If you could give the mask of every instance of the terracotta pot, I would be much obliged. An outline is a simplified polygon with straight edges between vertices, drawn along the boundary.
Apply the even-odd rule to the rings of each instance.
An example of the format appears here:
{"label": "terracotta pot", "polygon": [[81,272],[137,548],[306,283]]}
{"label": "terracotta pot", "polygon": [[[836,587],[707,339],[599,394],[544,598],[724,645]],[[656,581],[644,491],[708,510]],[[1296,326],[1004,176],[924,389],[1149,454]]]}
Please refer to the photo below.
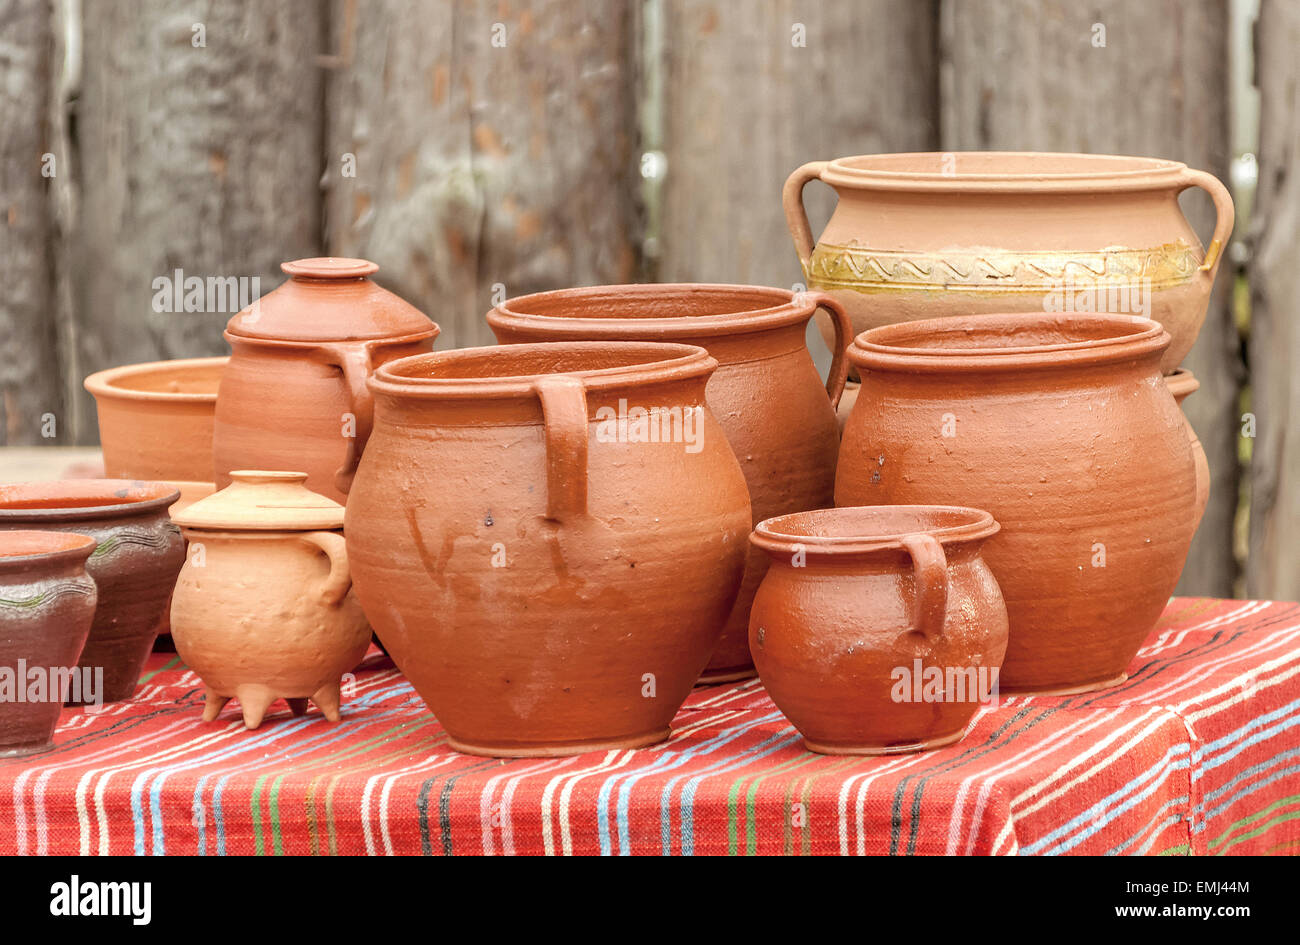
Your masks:
{"label": "terracotta pot", "polygon": [[204,721],[213,721],[231,697],[238,697],[246,728],[256,730],[273,701],[285,697],[295,717],[305,712],[310,698],[330,721],[339,721],[341,676],[361,660],[369,646],[371,630],[353,593],[342,529],[344,507],[305,488],[306,473],[270,471],[234,471],[231,486],[193,505],[175,518],[191,545],[172,600],[172,633],[178,654],[203,680],[207,690]]}
{"label": "terracotta pot", "polygon": [[[841,352],[851,338],[848,318],[838,303],[819,293],[796,295],[787,290],[748,286],[686,284],[602,286],[542,293],[511,299],[489,312],[487,319],[501,343],[571,340],[684,342],[704,347],[720,364],[708,383],[707,400],[745,472],[755,521],[787,512],[826,507],[833,503],[834,468],[838,449],[835,408],[843,388],[846,366]],[[748,643],[748,610],[767,564],[766,556],[751,548],[738,601],[700,682],[722,682],[754,675]],[[805,345],[807,323],[819,305],[831,312],[842,335],[831,349],[840,352],[830,370],[830,379],[824,386]]]}
{"label": "terracotta pot", "polygon": [[[705,386],[717,363],[698,346],[628,343],[537,344],[471,349],[415,357],[381,367],[371,382],[376,404],[374,431],[347,505],[345,532],[358,596],[379,637],[461,751],[492,756],[562,755],[652,744],[668,737],[670,722],[708,660],[737,595],[744,565],[751,512],[743,474],[705,399]],[[643,411],[658,410],[655,442]]]}
{"label": "terracotta pot", "polygon": [[[1211,484],[1211,474],[1206,453],[1200,440],[1190,422],[1184,413],[1184,421],[1191,444],[1196,468],[1196,505],[1197,511],[1195,520],[1198,527],[1208,502]],[[1180,369],[1164,378],[1180,409],[1185,398],[1199,389],[1199,382],[1190,371]]]}
{"label": "terracotta pot", "polygon": [[[1170,374],[1191,348],[1203,322],[1214,277],[1233,225],[1233,205],[1227,189],[1215,177],[1177,162],[1137,157],[1021,152],[935,153],[861,155],[805,164],[787,179],[783,196],[787,220],[809,287],[829,291],[849,309],[856,331],[922,318],[1004,312],[1105,311],[1152,317],[1173,336],[1161,367]],[[1178,195],[1191,186],[1207,190],[1219,214],[1210,247],[1205,252],[1179,208]],[[802,187],[817,178],[835,188],[840,201],[815,247],[802,202]]]}
{"label": "terracotta pot", "polygon": [[85,568],[98,587],[98,600],[94,618],[78,666],[103,670],[103,702],[115,702],[131,697],[155,637],[159,622],[184,556],[184,543],[179,530],[168,518],[167,508],[179,498],[179,491],[163,483],[105,479],[78,480],[0,485],[0,531],[38,529],[85,534],[99,542]]}
{"label": "terracotta pot", "polygon": [[87,377],[83,386],[95,397],[107,478],[165,481],[210,482],[213,475],[213,420],[220,378],[228,358],[217,357],[134,364],[98,372]]}
{"label": "terracotta pot", "polygon": [[93,697],[95,693],[83,690],[83,676],[74,672],[95,612],[96,592],[94,581],[86,574],[86,561],[97,544],[92,537],[63,532],[1,531],[0,536],[0,757],[22,756],[49,750],[64,700],[76,692]]}
{"label": "terracotta pot", "polygon": [[218,393],[214,432],[214,476],[219,489],[230,483],[230,469],[297,469],[307,471],[310,490],[344,502],[371,427],[373,406],[365,383],[375,367],[388,361],[430,350],[439,329],[424,314],[367,278],[379,267],[366,260],[323,258],[281,264],[291,279],[231,319],[224,335],[233,350]]}
{"label": "terracotta pot", "polygon": [[750,643],[761,678],[773,700],[803,735],[808,749],[829,754],[891,754],[939,747],[957,741],[980,704],[996,697],[998,672],[1008,641],[1008,617],[1002,594],[980,551],[999,528],[992,516],[982,510],[936,506],[884,506],[802,512],[766,520],[756,527],[750,542],[770,557],[771,565],[755,597],[750,626]]}
{"label": "terracotta pot", "polygon": [[836,504],[847,506],[942,502],[988,509],[1003,527],[984,552],[1004,594],[1010,618],[1010,640],[1000,679],[1002,691],[1083,692],[1117,684],[1174,590],[1196,526],[1196,470],[1184,420],[1158,369],[1170,337],[1153,321],[1122,316],[1023,314],[928,320],[876,329],[858,337],[848,354],[863,371],[862,387],[842,441],[836,488]]}

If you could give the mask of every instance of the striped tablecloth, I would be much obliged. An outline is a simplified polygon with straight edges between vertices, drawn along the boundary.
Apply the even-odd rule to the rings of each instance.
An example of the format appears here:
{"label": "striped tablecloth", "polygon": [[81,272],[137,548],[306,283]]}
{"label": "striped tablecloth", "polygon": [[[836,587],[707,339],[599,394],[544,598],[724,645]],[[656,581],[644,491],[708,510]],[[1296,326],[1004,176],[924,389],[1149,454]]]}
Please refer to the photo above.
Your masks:
{"label": "striped tablecloth", "polygon": [[94,714],[66,711],[53,751],[26,761],[0,761],[0,853],[226,854],[779,853],[907,854],[1300,853],[1300,603],[1174,599],[1130,669],[1130,682],[1104,693],[1063,698],[1016,698],[982,710],[961,742],[942,751],[887,759],[830,758],[810,754],[757,682],[697,689],[677,717],[673,739],[657,749],[595,753],[570,759],[499,761],[459,755],[400,673],[375,649],[351,683],[343,723],[329,724],[315,711],[293,720],[282,702],[258,731],[245,732],[232,705],[215,723],[201,723],[202,684],[173,657],[155,654],[136,698]]}

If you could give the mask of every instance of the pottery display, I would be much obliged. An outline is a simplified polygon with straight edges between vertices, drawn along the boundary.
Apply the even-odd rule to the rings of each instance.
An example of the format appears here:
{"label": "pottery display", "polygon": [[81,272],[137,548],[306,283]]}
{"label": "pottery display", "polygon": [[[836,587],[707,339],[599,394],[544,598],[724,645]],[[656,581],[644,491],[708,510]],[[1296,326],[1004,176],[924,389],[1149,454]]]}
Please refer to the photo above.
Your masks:
{"label": "pottery display", "polygon": [[52,738],[65,700],[73,696],[95,698],[93,677],[89,680],[90,690],[82,689],[86,679],[74,672],[96,609],[96,586],[86,571],[86,561],[97,545],[94,538],[68,532],[0,531],[0,758],[33,754],[52,748]]}
{"label": "pottery display", "polygon": [[842,441],[834,496],[839,506],[945,503],[987,509],[1002,526],[983,551],[1006,599],[1011,636],[999,681],[1003,692],[1079,692],[1117,685],[1176,585],[1196,527],[1197,471],[1185,420],[1159,370],[1170,336],[1154,321],[1123,316],[1038,313],[943,318],[897,324],[866,332],[848,349],[863,381]]}
{"label": "pottery display", "polygon": [[83,385],[95,398],[106,477],[194,484],[213,481],[213,426],[218,387],[228,358],[213,357],[133,364],[97,372],[87,377]]}
{"label": "pottery display", "polygon": [[409,358],[380,367],[370,381],[375,403],[374,428],[347,503],[345,534],[357,594],[379,638],[461,752],[501,757],[562,755],[654,744],[669,736],[669,724],[708,661],[741,586],[751,516],[744,474],[704,396],[717,362],[697,346],[624,342],[568,342],[464,349]]}
{"label": "pottery display", "polygon": [[[1196,506],[1197,510],[1195,520],[1199,524],[1208,503],[1211,483],[1211,473],[1204,448],[1189,420],[1184,413],[1184,421],[1191,444],[1196,468],[1196,479],[1197,483]],[[1199,382],[1189,370],[1180,369],[1165,377],[1165,381],[1176,402],[1181,407],[1185,398],[1199,389]]]}
{"label": "pottery display", "polygon": [[159,622],[184,556],[184,543],[178,528],[170,521],[167,509],[179,498],[179,491],[163,483],[105,479],[97,480],[70,480],[0,485],[0,531],[41,529],[76,533],[92,537],[98,543],[85,568],[97,587],[97,604],[94,618],[78,665],[103,671],[103,702],[112,702],[131,697],[156,634]]}
{"label": "pottery display", "polygon": [[934,506],[882,506],[871,508],[839,508],[790,514],[760,522],[749,539],[772,562],[754,599],[749,630],[750,645],[761,679],[773,701],[804,736],[806,748],[820,753],[878,755],[936,748],[957,741],[980,704],[997,698],[999,668],[1008,642],[1008,616],[999,586],[980,552],[999,527],[989,513],[975,509]]}
{"label": "pottery display", "polygon": [[[675,285],[613,285],[545,292],[509,299],[486,315],[499,342],[588,341],[670,341],[703,346],[719,363],[707,386],[707,401],[741,464],[749,488],[754,521],[789,512],[826,507],[833,503],[834,470],[839,438],[834,414],[845,380],[844,348],[852,338],[848,317],[839,304],[824,293],[795,294],[787,290],[752,286],[679,284]],[[767,556],[751,548],[737,601],[701,682],[723,682],[753,675],[748,642],[749,607],[767,564]],[[807,322],[820,306],[830,313],[835,323],[834,359],[825,386],[805,345]]]}
{"label": "pottery display", "polygon": [[286,699],[294,715],[304,714],[309,698],[331,722],[340,720],[340,678],[363,658],[372,633],[353,592],[342,528],[344,507],[305,488],[306,473],[285,471],[232,471],[231,485],[175,516],[190,546],[172,598],[171,623],[173,640],[181,660],[198,674],[206,688],[205,722],[214,720],[231,697],[238,698],[247,729],[257,729],[270,705],[278,698]]}
{"label": "pottery display", "polygon": [[[941,316],[1015,312],[1108,312],[1147,316],[1163,324],[1173,340],[1162,360],[1163,374],[1174,371],[1192,346],[1206,314],[1211,287],[1233,226],[1233,205],[1227,188],[1211,175],[1175,161],[1120,156],[1018,152],[937,152],[866,155],[807,163],[788,177],[783,195],[786,218],[809,287],[830,292],[849,310],[856,332],[900,322]],[[1191,187],[1204,188],[1213,200],[1218,219],[1209,247],[1205,251],[1179,208],[1178,194]],[[839,198],[835,211],[815,245],[801,198],[804,185],[817,178],[834,188]]]}
{"label": "pottery display", "polygon": [[319,258],[283,263],[281,268],[291,279],[230,319],[224,336],[233,350],[217,396],[214,430],[214,477],[219,489],[228,485],[231,469],[299,469],[308,472],[308,489],[343,502],[370,432],[373,405],[365,382],[374,369],[387,361],[429,351],[439,330],[423,313],[368,278],[378,270],[377,264],[359,259]]}

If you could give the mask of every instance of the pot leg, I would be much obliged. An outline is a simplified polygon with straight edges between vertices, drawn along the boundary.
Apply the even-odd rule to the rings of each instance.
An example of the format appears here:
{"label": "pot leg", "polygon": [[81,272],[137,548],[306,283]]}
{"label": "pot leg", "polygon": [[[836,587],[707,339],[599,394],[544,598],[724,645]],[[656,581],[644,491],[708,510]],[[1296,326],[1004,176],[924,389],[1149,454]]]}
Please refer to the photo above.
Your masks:
{"label": "pot leg", "polygon": [[312,695],[311,699],[318,707],[329,721],[334,722],[340,721],[340,683],[336,681],[323,686]]}
{"label": "pot leg", "polygon": [[217,719],[221,711],[230,700],[229,696],[221,696],[209,690],[206,694],[205,699],[205,705],[202,717],[203,721],[210,722]]}
{"label": "pot leg", "polygon": [[308,710],[308,698],[290,698],[286,700],[294,717],[298,717],[304,715]]}
{"label": "pot leg", "polygon": [[245,686],[238,689],[235,694],[240,703],[246,729],[253,730],[259,727],[267,710],[277,697],[265,686]]}

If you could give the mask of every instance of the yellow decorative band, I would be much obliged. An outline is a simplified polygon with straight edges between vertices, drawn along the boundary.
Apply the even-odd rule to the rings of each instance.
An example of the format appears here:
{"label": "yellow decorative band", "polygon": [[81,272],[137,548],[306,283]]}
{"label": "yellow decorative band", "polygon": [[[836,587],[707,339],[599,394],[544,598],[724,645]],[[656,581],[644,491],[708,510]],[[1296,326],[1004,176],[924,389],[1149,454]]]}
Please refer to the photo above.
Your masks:
{"label": "yellow decorative band", "polygon": [[821,288],[951,288],[958,289],[1039,290],[1067,284],[1079,285],[1147,283],[1153,288],[1181,285],[1191,281],[1201,262],[1199,248],[1180,241],[1149,249],[1109,248],[1097,251],[1019,251],[983,250],[919,253],[874,250],[866,247],[817,244],[805,273],[810,286]]}

